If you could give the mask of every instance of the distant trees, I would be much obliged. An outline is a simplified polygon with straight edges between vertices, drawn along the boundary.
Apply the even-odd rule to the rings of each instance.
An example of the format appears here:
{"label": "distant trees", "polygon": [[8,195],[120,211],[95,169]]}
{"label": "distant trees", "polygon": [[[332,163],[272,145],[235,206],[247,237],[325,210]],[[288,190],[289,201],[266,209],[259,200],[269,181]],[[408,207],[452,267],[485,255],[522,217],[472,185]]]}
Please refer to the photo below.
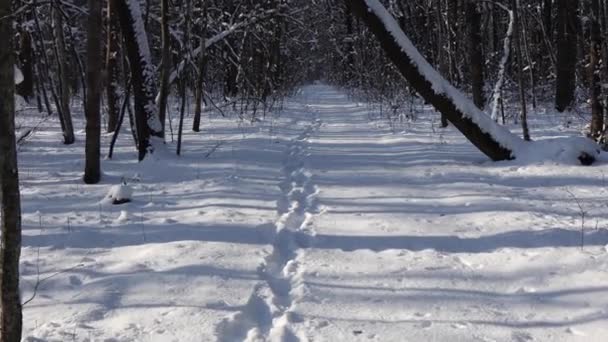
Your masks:
{"label": "distant trees", "polygon": [[[174,140],[174,112],[191,119],[192,131],[202,131],[205,109],[211,108],[222,113],[236,113],[242,119],[254,120],[281,104],[281,99],[303,82],[319,79],[338,85],[357,98],[370,103],[393,122],[415,119],[413,100],[417,92],[412,84],[402,78],[364,23],[354,18],[351,1],[261,0],[153,0],[144,2],[135,0],[102,0],[108,14],[102,26],[107,34],[101,47],[106,61],[100,69],[107,109],[101,112],[108,132],[115,131],[121,117],[129,123],[140,161],[153,149],[154,141]],[[470,95],[477,107],[489,110],[496,121],[521,123],[525,138],[530,136],[526,116],[534,111],[538,98],[546,104],[553,103],[557,111],[576,110],[589,114],[590,137],[600,141],[605,134],[606,90],[608,44],[603,37],[608,26],[606,0],[508,0],[486,1],[462,0],[380,0],[431,65],[462,91]],[[36,101],[40,109],[58,115],[66,144],[74,140],[71,118],[74,104],[87,102],[86,60],[85,18],[88,12],[85,0],[23,3],[16,17],[18,36],[18,62],[26,79],[18,89],[20,94]]]}
{"label": "distant trees", "polygon": [[[0,227],[1,231],[0,248],[0,341],[7,342],[20,341],[22,330],[22,308],[19,287],[19,263],[21,247],[21,214],[19,184],[16,149],[14,116],[15,112],[14,99],[15,91],[14,70],[15,62],[14,53],[11,48],[1,48],[0,53],[0,218]],[[0,0],[0,40],[5,47],[11,47],[14,40],[13,21],[9,19],[12,12],[10,0]]]}

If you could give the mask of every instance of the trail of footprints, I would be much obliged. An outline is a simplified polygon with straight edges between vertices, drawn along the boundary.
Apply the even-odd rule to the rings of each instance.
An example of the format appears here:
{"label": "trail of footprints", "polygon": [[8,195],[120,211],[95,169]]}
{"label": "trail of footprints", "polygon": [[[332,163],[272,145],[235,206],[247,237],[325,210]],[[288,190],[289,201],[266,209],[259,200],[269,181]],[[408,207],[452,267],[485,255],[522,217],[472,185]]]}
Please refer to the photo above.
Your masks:
{"label": "trail of footprints", "polygon": [[300,262],[304,248],[310,247],[313,242],[315,233],[310,227],[312,217],[318,213],[317,200],[318,188],[314,183],[312,174],[308,169],[306,163],[310,137],[321,128],[321,122],[315,111],[308,109],[313,119],[302,133],[290,142],[287,148],[283,168],[284,180],[280,183],[281,195],[277,202],[278,218],[275,224],[276,228],[272,244],[272,253],[268,255],[258,269],[258,274],[263,281],[257,284],[242,311],[222,321],[217,328],[218,340],[222,342],[247,341],[283,341],[288,342],[305,341],[306,337],[291,329],[290,325],[294,318],[293,310],[298,301],[304,297],[306,290],[302,276],[304,270]]}

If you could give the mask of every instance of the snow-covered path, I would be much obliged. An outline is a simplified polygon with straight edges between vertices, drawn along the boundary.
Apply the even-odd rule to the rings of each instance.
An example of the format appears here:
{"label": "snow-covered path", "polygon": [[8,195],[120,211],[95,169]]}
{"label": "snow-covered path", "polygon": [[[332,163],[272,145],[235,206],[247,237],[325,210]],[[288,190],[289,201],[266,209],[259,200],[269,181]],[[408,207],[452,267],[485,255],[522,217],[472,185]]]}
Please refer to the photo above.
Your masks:
{"label": "snow-covered path", "polygon": [[[104,184],[88,187],[80,185],[82,143],[69,148],[59,144],[57,127],[41,132],[20,151],[24,204],[23,297],[28,300],[41,278],[35,298],[25,306],[26,334],[31,341],[573,341],[603,341],[608,332],[608,213],[606,209],[605,165],[592,167],[490,163],[451,128],[441,133],[431,124],[436,114],[426,110],[399,133],[364,107],[329,85],[308,86],[287,103],[283,115],[255,125],[235,125],[232,119],[209,117],[204,135],[186,134],[184,156],[135,163],[128,135],[123,135],[114,160],[104,160]],[[135,202],[118,207],[101,202],[110,185],[126,180],[135,190]],[[580,251],[581,237],[586,247]]]}

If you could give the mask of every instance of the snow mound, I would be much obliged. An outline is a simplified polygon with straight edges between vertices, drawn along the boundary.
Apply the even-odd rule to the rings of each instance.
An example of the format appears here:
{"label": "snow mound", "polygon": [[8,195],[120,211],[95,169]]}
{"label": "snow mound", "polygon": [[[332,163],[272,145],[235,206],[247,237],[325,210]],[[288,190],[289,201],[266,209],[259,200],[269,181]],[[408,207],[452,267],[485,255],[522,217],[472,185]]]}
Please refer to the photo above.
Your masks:
{"label": "snow mound", "polygon": [[538,163],[553,162],[558,164],[585,165],[589,165],[599,158],[602,149],[593,141],[587,138],[581,137],[566,137],[564,138],[554,138],[530,142],[516,152],[516,163],[534,164]]}
{"label": "snow mound", "polygon": [[125,184],[121,184],[119,185],[115,185],[111,187],[106,196],[104,200],[105,201],[114,205],[127,203],[131,201],[133,190],[129,185]]}
{"label": "snow mound", "polygon": [[20,69],[16,66],[14,66],[14,81],[16,85],[17,85],[23,82],[24,81],[24,77]]}

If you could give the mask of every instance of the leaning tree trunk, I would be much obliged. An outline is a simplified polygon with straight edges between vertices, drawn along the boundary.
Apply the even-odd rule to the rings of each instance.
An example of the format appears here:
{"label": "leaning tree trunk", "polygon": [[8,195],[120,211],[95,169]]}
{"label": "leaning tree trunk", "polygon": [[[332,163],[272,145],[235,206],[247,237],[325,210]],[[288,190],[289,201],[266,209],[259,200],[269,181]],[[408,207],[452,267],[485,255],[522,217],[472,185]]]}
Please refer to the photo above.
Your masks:
{"label": "leaning tree trunk", "polygon": [[22,307],[19,292],[19,264],[21,245],[21,212],[15,134],[14,111],[14,95],[15,87],[14,80],[13,27],[13,22],[9,17],[11,13],[11,0],[0,0],[0,40],[4,46],[0,51],[0,218],[1,239],[0,244],[0,341],[20,341],[22,330]]}
{"label": "leaning tree trunk", "polygon": [[482,152],[493,160],[506,160],[514,158],[514,151],[522,140],[504,128],[493,122],[486,114],[482,112],[458,90],[442,78],[429,64],[415,48],[393,18],[378,0],[351,0],[355,12],[375,35],[388,56],[400,72],[420,95],[440,112]]}
{"label": "leaning tree trunk", "polygon": [[101,178],[100,161],[100,142],[101,126],[100,111],[101,89],[101,70],[103,65],[101,44],[102,40],[102,2],[98,0],[88,0],[87,42],[87,96],[85,112],[86,122],[85,168],[84,181],[87,184],[95,184],[99,182]]}
{"label": "leaning tree trunk", "polygon": [[143,18],[138,0],[110,0],[115,7],[118,15],[131,71],[131,77],[135,106],[135,116],[139,155],[139,161],[143,160],[148,153],[154,151],[151,142],[151,137],[163,137],[163,131],[155,101],[155,91],[154,69],[151,62],[150,52]]}
{"label": "leaning tree trunk", "polygon": [[556,86],[555,107],[560,113],[570,109],[575,99],[577,51],[577,34],[578,4],[579,0],[557,0],[557,9],[558,13],[557,18],[557,62],[556,69],[557,73]]}

